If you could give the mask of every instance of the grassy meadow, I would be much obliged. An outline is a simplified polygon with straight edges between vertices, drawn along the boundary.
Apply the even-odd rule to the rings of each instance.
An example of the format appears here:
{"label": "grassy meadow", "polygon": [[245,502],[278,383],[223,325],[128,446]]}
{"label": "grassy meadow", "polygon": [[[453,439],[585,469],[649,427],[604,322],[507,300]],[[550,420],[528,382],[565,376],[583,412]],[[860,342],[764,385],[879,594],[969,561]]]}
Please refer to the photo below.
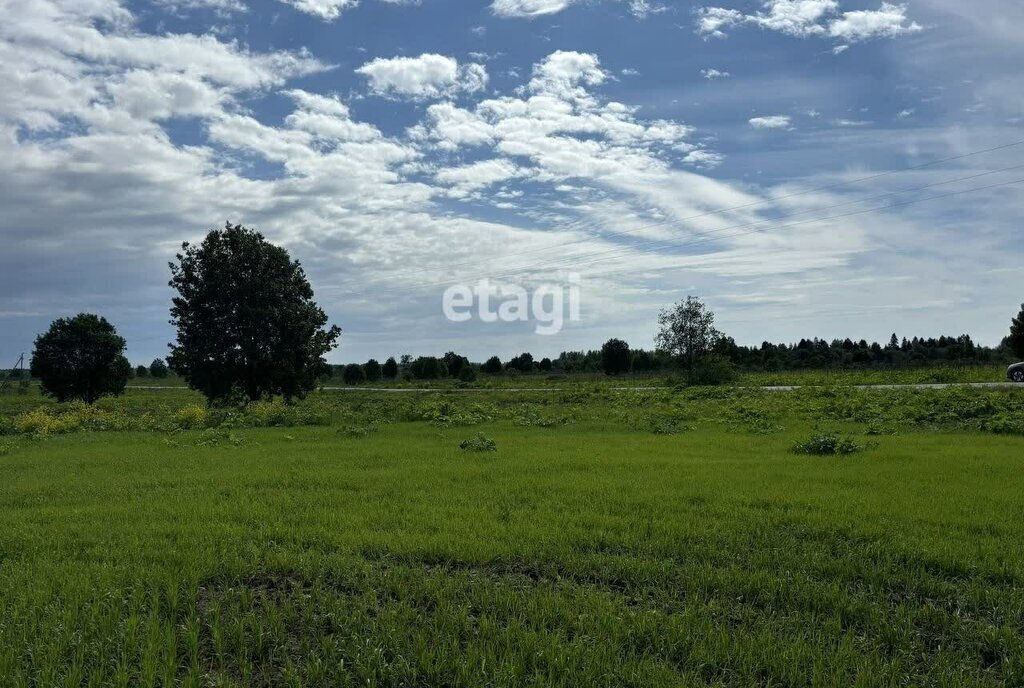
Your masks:
{"label": "grassy meadow", "polygon": [[[1024,686],[1024,390],[862,390],[831,388],[776,392],[731,388],[620,391],[585,383],[559,392],[470,395],[322,392],[296,405],[261,404],[242,411],[211,411],[187,390],[136,390],[92,408],[46,403],[36,396],[0,398],[0,685],[22,686]],[[849,439],[860,451],[839,457],[794,454],[794,443],[824,430]],[[497,451],[463,451],[459,444],[479,434],[494,441]]]}

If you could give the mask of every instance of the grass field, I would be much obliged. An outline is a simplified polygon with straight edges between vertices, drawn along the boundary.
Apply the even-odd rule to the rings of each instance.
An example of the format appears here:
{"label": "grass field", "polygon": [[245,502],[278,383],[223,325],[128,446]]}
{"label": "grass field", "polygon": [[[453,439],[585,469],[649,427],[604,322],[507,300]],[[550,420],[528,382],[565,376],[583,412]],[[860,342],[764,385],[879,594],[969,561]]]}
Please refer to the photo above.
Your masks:
{"label": "grass field", "polygon": [[[1024,685],[1024,393],[1013,390],[878,391],[828,390],[770,393],[730,389],[621,393],[594,388],[570,393],[475,397],[320,394],[294,408],[270,405],[233,416],[197,415],[190,392],[135,392],[91,410],[51,406],[42,422],[36,398],[3,398],[0,468],[0,674],[3,686],[556,686]],[[807,457],[790,450],[818,426],[847,434],[865,449],[849,456]],[[463,452],[458,445],[480,432],[496,442],[497,452]]]}

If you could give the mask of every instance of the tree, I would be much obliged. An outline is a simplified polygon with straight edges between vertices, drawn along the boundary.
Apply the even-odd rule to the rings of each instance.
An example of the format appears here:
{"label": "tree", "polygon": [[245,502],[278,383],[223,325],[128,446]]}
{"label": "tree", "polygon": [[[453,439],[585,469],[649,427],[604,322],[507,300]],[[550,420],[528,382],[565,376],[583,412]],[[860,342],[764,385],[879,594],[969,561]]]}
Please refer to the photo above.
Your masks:
{"label": "tree", "polygon": [[696,297],[688,296],[686,300],[678,303],[671,309],[662,310],[659,316],[660,330],[656,337],[657,349],[670,353],[685,364],[688,374],[692,375],[695,363],[703,356],[710,352],[722,335],[714,326],[714,314]]}
{"label": "tree", "polygon": [[382,366],[382,374],[385,379],[392,380],[398,377],[398,365],[394,357],[389,357]]}
{"label": "tree", "polygon": [[443,358],[449,373],[452,377],[459,378],[462,370],[470,365],[469,360],[465,357],[452,352],[447,352]]}
{"label": "tree", "polygon": [[30,367],[32,376],[39,379],[43,393],[54,397],[59,401],[80,400],[90,404],[107,395],[118,396],[125,390],[132,366],[123,355],[126,345],[125,340],[117,334],[116,330],[106,319],[96,315],[83,313],[69,319],[63,318],[54,321],[47,332],[37,337]]}
{"label": "tree", "polygon": [[1009,337],[1007,339],[1008,345],[1018,358],[1024,358],[1024,304],[1022,304],[1020,312],[1017,317],[1012,320]]}
{"label": "tree", "polygon": [[491,374],[500,374],[503,368],[501,360],[498,356],[491,356],[483,365],[481,369],[484,373]]}
{"label": "tree", "polygon": [[601,354],[602,368],[607,375],[618,375],[629,371],[631,367],[631,352],[628,344],[624,340],[613,338],[605,342],[601,350]]}
{"label": "tree", "polygon": [[366,381],[366,376],[363,367],[358,364],[352,364],[346,365],[343,375],[343,380],[346,385],[355,385],[360,384]]}
{"label": "tree", "polygon": [[198,247],[185,243],[171,266],[171,286],[179,293],[173,300],[171,324],[177,328],[177,342],[171,345],[170,366],[213,403],[242,398],[252,401],[272,396],[301,397],[316,387],[317,379],[328,370],[324,356],[336,346],[341,330],[336,326],[327,327],[327,316],[313,300],[313,291],[299,262],[293,261],[285,250],[266,241],[260,232],[230,223],[222,230],[211,231]]}
{"label": "tree", "polygon": [[144,378],[148,377],[150,372],[148,367],[144,365],[138,365],[135,371],[136,376],[140,378]]}
{"label": "tree", "polygon": [[507,367],[511,369],[516,370],[522,373],[529,373],[534,371],[534,358],[529,352],[525,352],[515,357],[508,362]]}
{"label": "tree", "polygon": [[436,357],[420,357],[411,363],[409,368],[412,374],[416,379],[425,380],[434,380],[448,377],[448,369],[443,360]]}
{"label": "tree", "polygon": [[537,364],[541,371],[546,372],[551,372],[553,368],[553,363],[551,359],[547,357],[544,358]]}
{"label": "tree", "polygon": [[167,364],[163,360],[158,358],[153,361],[149,367],[150,375],[154,378],[162,379],[167,378],[169,373]]}
{"label": "tree", "polygon": [[382,366],[376,359],[370,359],[363,367],[366,379],[372,382],[380,381],[383,376]]}

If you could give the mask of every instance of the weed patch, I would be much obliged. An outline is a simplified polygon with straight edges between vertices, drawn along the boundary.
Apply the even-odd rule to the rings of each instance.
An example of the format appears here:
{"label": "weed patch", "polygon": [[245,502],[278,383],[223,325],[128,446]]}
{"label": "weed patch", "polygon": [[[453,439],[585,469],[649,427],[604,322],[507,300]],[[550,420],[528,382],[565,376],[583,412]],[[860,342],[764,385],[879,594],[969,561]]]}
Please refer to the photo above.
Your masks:
{"label": "weed patch", "polygon": [[487,437],[482,433],[478,433],[475,437],[462,441],[459,446],[463,451],[478,452],[497,452],[497,447],[495,441]]}

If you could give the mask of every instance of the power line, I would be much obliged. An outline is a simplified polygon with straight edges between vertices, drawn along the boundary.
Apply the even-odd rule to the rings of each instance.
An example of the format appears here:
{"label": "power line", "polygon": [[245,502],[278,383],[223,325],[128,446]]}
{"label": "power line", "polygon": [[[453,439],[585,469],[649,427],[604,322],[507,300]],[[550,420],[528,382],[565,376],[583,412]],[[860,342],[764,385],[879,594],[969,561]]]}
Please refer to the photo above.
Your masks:
{"label": "power line", "polygon": [[[812,223],[838,219],[905,206],[1021,183],[1024,179],[1010,181],[963,190],[846,213],[815,218],[786,224],[770,223],[749,223],[720,229],[715,232],[746,227],[760,227],[751,231],[739,232],[719,237],[711,236],[714,232],[703,233],[703,241],[669,242],[662,240],[643,242],[627,247],[618,247],[604,251],[568,258],[569,262],[540,264],[518,268],[513,272],[492,278],[497,281],[527,272],[582,267],[630,253],[638,249],[657,244],[668,244],[673,248],[686,248],[703,245],[714,241],[727,240],[743,236]],[[1017,169],[1024,165],[1018,165],[999,170],[889,193],[874,197],[822,207],[809,212],[816,212],[863,202],[884,197],[967,180],[994,173]],[[450,279],[444,281],[378,288],[375,293],[387,293],[411,291],[452,284]],[[596,260],[579,262],[579,258],[592,258],[596,256],[607,256]],[[681,266],[670,266],[665,268],[647,268],[648,271],[671,269]]]}

